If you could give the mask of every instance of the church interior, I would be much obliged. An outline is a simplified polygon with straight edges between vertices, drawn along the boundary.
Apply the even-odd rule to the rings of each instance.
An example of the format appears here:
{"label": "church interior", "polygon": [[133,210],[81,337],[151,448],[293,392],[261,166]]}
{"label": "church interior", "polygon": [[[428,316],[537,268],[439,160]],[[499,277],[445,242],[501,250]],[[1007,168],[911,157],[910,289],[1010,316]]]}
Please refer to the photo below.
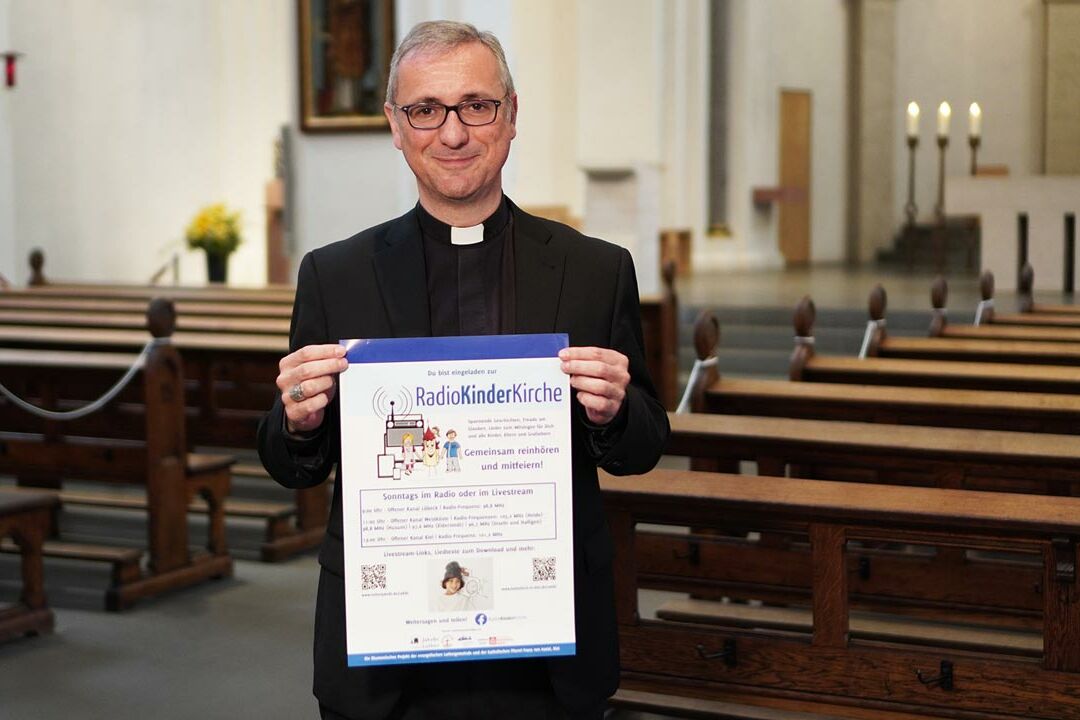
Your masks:
{"label": "church interior", "polygon": [[317,718],[311,675],[312,620],[330,485],[289,491],[268,478],[255,451],[255,426],[277,397],[278,362],[287,352],[298,268],[306,253],[406,213],[417,204],[417,180],[394,145],[383,109],[391,53],[411,27],[426,20],[459,20],[493,32],[503,43],[518,97],[516,132],[501,184],[517,208],[627,248],[637,271],[646,364],[673,430],[658,469],[642,476],[599,479],[611,535],[622,682],[609,707],[610,720],[701,718],[760,720],[1061,720],[1080,717],[1080,305],[1076,304],[1076,215],[1080,210],[1080,1],[1061,0],[0,0],[0,655],[0,718]]}

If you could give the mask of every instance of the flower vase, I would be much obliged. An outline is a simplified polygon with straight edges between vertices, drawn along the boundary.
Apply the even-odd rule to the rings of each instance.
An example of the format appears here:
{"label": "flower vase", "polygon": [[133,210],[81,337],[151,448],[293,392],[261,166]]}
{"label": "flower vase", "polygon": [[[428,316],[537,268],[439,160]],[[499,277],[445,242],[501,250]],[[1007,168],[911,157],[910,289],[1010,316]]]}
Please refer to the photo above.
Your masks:
{"label": "flower vase", "polygon": [[209,283],[225,283],[227,279],[227,271],[228,255],[224,254],[206,252],[207,266],[207,274]]}

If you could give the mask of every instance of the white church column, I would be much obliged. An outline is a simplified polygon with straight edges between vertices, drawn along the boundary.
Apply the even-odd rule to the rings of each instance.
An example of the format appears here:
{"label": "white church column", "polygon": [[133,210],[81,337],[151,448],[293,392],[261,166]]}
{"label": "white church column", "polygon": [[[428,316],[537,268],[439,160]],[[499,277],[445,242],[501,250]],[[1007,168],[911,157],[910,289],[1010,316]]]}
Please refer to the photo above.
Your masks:
{"label": "white church column", "polygon": [[[580,163],[585,175],[584,231],[627,247],[634,258],[641,293],[653,293],[659,288],[658,235],[661,219],[660,181],[662,104],[656,100],[665,96],[661,80],[662,55],[663,5],[659,0],[624,2],[620,0],[598,0],[579,6],[578,19],[579,74],[578,79],[578,142]],[[612,18],[619,18],[617,33],[613,31]]]}
{"label": "white church column", "polygon": [[[850,121],[852,130],[851,163],[849,167],[850,229],[847,256],[848,261],[872,262],[878,250],[890,245],[895,223],[893,176],[894,150],[900,146],[894,115],[896,56],[895,44],[896,28],[895,0],[859,0],[851,5]],[[926,162],[933,144],[925,141],[921,161]],[[926,117],[930,117],[932,108],[923,108]]]}

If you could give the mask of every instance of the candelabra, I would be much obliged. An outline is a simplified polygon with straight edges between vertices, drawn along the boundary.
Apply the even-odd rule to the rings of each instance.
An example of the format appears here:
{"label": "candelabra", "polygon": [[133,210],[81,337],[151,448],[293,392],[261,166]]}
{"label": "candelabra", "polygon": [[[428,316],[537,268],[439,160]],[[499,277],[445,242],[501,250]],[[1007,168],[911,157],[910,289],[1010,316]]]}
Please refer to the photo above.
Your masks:
{"label": "candelabra", "polygon": [[947,135],[938,135],[937,142],[939,149],[939,172],[938,197],[935,212],[938,223],[943,225],[945,220],[945,194],[944,190],[945,174],[945,163],[946,151],[949,141]]}
{"label": "candelabra", "polygon": [[969,135],[969,143],[971,150],[971,155],[970,174],[974,177],[977,173],[977,153],[981,140],[980,136],[976,135]]}
{"label": "candelabra", "polygon": [[908,198],[904,209],[908,228],[913,228],[916,222],[917,210],[917,206],[915,202],[915,167],[916,149],[918,145],[918,137],[910,134],[907,138],[907,144],[909,151],[908,186]]}

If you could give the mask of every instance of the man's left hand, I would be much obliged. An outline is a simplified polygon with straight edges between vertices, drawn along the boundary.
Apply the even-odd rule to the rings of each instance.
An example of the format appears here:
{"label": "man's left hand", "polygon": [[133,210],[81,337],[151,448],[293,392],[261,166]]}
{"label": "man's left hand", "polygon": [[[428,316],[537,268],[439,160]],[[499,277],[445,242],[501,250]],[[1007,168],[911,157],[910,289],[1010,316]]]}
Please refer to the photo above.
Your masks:
{"label": "man's left hand", "polygon": [[569,347],[559,352],[563,372],[569,375],[571,387],[578,391],[577,398],[585,409],[589,421],[596,425],[605,425],[611,422],[619,412],[626,394],[626,388],[630,380],[627,357],[614,350],[595,347]]}

